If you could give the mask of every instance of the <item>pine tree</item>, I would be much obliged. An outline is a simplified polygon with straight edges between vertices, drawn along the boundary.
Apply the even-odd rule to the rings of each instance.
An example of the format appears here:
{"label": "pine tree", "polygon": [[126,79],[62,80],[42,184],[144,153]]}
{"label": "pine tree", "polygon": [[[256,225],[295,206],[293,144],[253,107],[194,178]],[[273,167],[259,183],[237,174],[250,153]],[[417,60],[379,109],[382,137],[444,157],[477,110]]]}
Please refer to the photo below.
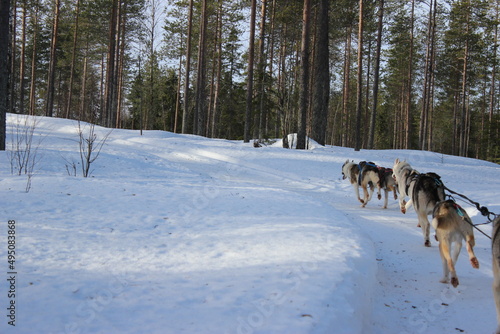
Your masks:
{"label": "pine tree", "polygon": [[3,33],[0,36],[0,151],[4,151],[6,147],[6,116],[9,105],[9,89],[10,67],[9,59],[10,39],[9,27],[10,15],[10,0],[0,0],[0,29]]}

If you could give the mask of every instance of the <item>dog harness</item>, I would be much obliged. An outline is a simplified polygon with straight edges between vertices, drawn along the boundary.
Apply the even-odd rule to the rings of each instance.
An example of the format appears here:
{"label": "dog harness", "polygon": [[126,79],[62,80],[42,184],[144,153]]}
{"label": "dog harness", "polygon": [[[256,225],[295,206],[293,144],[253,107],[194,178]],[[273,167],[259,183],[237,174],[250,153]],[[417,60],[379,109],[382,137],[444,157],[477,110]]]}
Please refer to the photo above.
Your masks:
{"label": "dog harness", "polygon": [[379,167],[374,164],[375,163],[363,161],[357,165],[359,170],[358,181],[358,185],[361,185],[362,183],[362,172],[365,167],[372,167],[377,168]]}
{"label": "dog harness", "polygon": [[421,174],[414,170],[412,170],[410,175],[406,180],[406,194],[408,194],[408,191],[410,186],[413,181],[418,181],[418,179],[422,176],[427,176],[433,179],[435,183],[438,188],[443,186],[443,182],[441,181],[440,176],[435,173],[429,173]]}
{"label": "dog harness", "polygon": [[463,210],[460,205],[458,205],[455,201],[453,205],[457,212],[459,216],[461,216],[463,219],[464,215],[464,214],[462,210]]}
{"label": "dog harness", "polygon": [[394,171],[390,168],[387,168],[379,166],[377,166],[379,174],[380,180],[380,184],[382,188],[385,188],[386,186],[386,180],[385,175],[394,173],[392,172]]}

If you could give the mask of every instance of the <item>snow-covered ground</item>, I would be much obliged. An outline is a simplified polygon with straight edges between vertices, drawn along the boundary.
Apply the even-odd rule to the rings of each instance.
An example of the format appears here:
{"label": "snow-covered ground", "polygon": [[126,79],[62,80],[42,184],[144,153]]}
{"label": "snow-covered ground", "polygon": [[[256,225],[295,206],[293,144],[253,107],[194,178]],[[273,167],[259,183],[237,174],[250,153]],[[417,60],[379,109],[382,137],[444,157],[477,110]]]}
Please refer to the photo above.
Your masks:
{"label": "snow-covered ground", "polygon": [[[375,198],[361,209],[349,181],[341,179],[341,166],[347,159],[371,161],[390,168],[396,158],[407,159],[418,171],[436,171],[448,187],[466,195],[496,213],[500,213],[500,166],[488,162],[427,152],[398,150],[364,150],[356,152],[348,148],[314,146],[306,151],[282,149],[279,141],[273,146],[254,148],[252,144],[156,131],[113,130],[93,166],[91,177],[81,178],[77,126],[75,121],[38,117],[33,145],[39,147],[30,191],[26,192],[27,176],[11,175],[9,152],[0,152],[0,194],[2,200],[0,234],[0,333],[385,333],[492,333],[496,327],[495,310],[491,289],[492,277],[490,240],[476,232],[476,251],[481,267],[473,270],[463,250],[457,265],[460,286],[456,289],[441,282],[441,262],[436,241],[430,249],[423,246],[423,238],[413,208],[404,216],[399,210],[397,202],[390,198],[388,210],[382,209],[383,202]],[[8,114],[8,141],[12,141],[19,117]],[[473,207],[459,201],[476,223],[487,222]],[[8,263],[9,235],[15,235],[15,262]],[[98,139],[108,134],[108,129],[96,128]],[[15,314],[15,328],[10,323],[9,314]],[[485,225],[480,228],[491,235],[491,226]],[[77,166],[77,177],[71,175],[73,163]],[[8,310],[13,301],[16,311]]]}

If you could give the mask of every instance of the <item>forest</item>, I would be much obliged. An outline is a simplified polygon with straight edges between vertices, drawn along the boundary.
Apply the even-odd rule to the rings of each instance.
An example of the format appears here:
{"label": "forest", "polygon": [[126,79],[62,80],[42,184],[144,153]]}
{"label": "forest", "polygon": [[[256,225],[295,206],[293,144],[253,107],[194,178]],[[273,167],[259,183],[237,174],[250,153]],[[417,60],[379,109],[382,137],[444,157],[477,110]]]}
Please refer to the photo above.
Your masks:
{"label": "forest", "polygon": [[1,0],[0,17],[9,14],[8,26],[0,24],[0,33],[9,50],[7,61],[1,61],[2,73],[9,72],[6,112],[82,120],[113,128],[160,130],[261,143],[293,133],[298,133],[297,148],[306,148],[302,138],[309,137],[321,144],[367,149],[417,149],[500,162],[500,130],[498,56],[500,0],[139,0],[10,0],[10,12],[5,10],[6,0]]}

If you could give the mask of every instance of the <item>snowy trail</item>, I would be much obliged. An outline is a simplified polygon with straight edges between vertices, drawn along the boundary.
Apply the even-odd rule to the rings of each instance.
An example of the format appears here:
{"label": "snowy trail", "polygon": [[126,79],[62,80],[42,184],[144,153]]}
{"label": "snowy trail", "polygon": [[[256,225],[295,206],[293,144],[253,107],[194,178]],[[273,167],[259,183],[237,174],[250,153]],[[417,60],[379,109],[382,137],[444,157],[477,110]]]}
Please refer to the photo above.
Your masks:
{"label": "snowy trail", "polygon": [[[412,207],[405,216],[399,210],[399,205],[389,193],[389,210],[381,209],[383,200],[377,200],[376,195],[365,209],[359,206],[347,181],[330,178],[331,183],[325,184],[324,180],[306,180],[297,190],[301,195],[305,192],[343,212],[350,221],[358,226],[371,239],[376,250],[376,260],[378,264],[377,282],[373,297],[373,310],[371,327],[364,329],[364,333],[483,333],[482,327],[477,327],[477,323],[494,325],[496,315],[491,294],[491,253],[490,240],[475,230],[476,243],[475,252],[481,264],[479,271],[470,266],[466,252],[463,248],[456,267],[461,282],[458,288],[438,282],[442,274],[442,268],[437,241],[432,240],[432,248],[424,247],[421,230],[417,225],[417,217]],[[295,188],[291,182],[298,176],[283,184],[289,191]],[[489,235],[491,228],[487,225],[479,227]]]}
{"label": "snowy trail", "polygon": [[[373,333],[481,333],[483,329],[476,327],[478,323],[491,323],[495,316],[494,307],[491,297],[491,260],[489,240],[476,234],[476,244],[475,251],[481,264],[481,269],[477,270],[471,268],[464,248],[457,264],[457,271],[460,281],[459,287],[455,289],[451,285],[439,283],[442,271],[437,241],[433,241],[431,249],[424,247],[420,228],[416,228],[416,216],[413,212],[408,218],[397,212],[380,214],[376,208],[360,214],[358,208],[343,211],[370,235],[376,247],[378,269],[373,318]],[[485,306],[485,300],[490,300]]]}

